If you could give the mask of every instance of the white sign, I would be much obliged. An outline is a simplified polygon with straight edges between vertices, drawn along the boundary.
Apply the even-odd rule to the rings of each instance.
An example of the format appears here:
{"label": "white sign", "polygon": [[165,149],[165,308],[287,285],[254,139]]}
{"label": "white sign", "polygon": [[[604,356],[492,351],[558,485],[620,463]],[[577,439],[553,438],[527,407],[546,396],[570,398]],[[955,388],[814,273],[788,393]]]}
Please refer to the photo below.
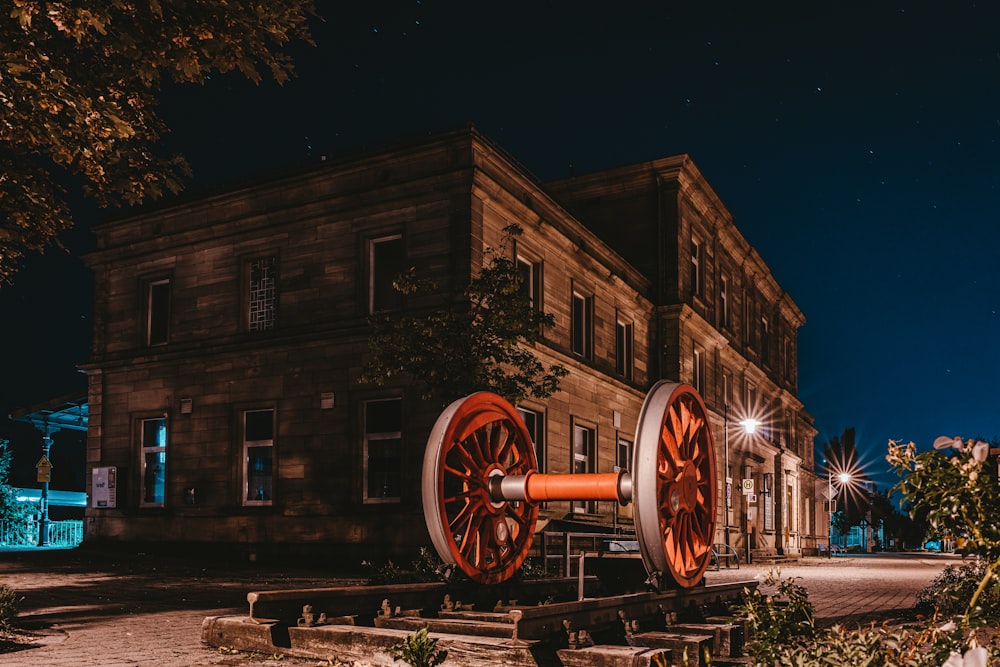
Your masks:
{"label": "white sign", "polygon": [[742,479],[742,490],[743,494],[748,495],[754,494],[754,482],[753,478]]}
{"label": "white sign", "polygon": [[92,471],[92,486],[91,495],[93,508],[115,508],[116,504],[117,480],[116,467],[113,466],[109,467],[95,467]]}

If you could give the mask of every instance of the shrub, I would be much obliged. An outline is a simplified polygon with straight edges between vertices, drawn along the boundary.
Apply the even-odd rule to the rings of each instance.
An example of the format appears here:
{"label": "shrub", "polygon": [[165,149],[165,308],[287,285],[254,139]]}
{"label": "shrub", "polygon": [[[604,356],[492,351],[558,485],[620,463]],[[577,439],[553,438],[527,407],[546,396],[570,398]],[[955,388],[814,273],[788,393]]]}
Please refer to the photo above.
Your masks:
{"label": "shrub", "polygon": [[[965,612],[974,594],[987,575],[986,562],[980,558],[961,566],[949,565],[924,589],[918,593],[915,610],[925,616],[953,617]],[[981,620],[987,623],[994,623],[1000,619],[1000,586],[995,575],[991,574],[990,581],[979,596],[977,614]]]}
{"label": "shrub", "polygon": [[9,634],[14,631],[18,614],[18,608],[20,599],[12,588],[4,584],[0,584],[0,634]]}
{"label": "shrub", "polygon": [[411,667],[435,667],[443,662],[447,656],[447,652],[436,648],[438,640],[429,637],[427,628],[425,627],[408,636],[403,643],[390,647],[389,653],[396,660],[401,660]]}
{"label": "shrub", "polygon": [[758,589],[747,591],[744,603],[736,607],[735,611],[747,619],[752,629],[752,637],[746,644],[746,650],[757,664],[772,665],[784,649],[791,648],[796,650],[804,648],[816,633],[813,617],[813,608],[808,599],[808,592],[803,586],[796,584],[794,578],[780,580],[780,572],[770,571],[763,582],[763,586],[776,588],[774,594],[765,594]]}

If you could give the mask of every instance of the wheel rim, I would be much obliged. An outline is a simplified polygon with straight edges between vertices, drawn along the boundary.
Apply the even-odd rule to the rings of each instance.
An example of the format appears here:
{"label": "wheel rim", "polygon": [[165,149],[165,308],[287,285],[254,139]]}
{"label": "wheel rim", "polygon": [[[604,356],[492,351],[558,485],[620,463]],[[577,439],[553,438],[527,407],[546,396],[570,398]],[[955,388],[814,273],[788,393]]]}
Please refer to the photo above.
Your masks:
{"label": "wheel rim", "polygon": [[516,409],[500,396],[487,392],[480,392],[454,402],[439,416],[428,441],[423,467],[422,492],[425,519],[434,547],[443,561],[456,565],[471,579],[480,583],[498,583],[511,577],[525,560],[532,541],[538,513],[538,507],[522,501],[494,501],[489,494],[489,480],[497,476],[526,474],[537,468],[533,445],[529,434]]}
{"label": "wheel rim", "polygon": [[709,563],[714,532],[717,501],[716,465],[713,440],[705,406],[697,392],[690,385],[660,382],[651,390],[642,409],[637,430],[633,477],[635,505],[634,516],[644,563],[649,574],[668,576],[681,587],[690,587],[699,583]]}

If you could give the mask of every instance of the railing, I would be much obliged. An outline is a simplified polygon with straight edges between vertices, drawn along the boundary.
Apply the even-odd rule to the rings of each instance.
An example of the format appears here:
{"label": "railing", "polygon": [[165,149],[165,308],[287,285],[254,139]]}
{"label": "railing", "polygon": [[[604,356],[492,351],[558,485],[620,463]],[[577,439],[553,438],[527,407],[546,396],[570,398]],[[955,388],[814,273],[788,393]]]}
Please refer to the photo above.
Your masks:
{"label": "railing", "polygon": [[[635,534],[571,532],[546,532],[542,533],[540,542],[542,563],[547,572],[567,577],[573,576],[573,564],[581,562],[580,553],[602,553],[612,551],[639,552]],[[556,568],[549,564],[556,561]]]}
{"label": "railing", "polygon": [[[0,546],[37,546],[39,535],[39,523],[37,519],[33,518],[19,521],[9,520],[0,520]],[[67,520],[63,521],[48,521],[48,546],[76,547],[83,541],[83,520]]]}

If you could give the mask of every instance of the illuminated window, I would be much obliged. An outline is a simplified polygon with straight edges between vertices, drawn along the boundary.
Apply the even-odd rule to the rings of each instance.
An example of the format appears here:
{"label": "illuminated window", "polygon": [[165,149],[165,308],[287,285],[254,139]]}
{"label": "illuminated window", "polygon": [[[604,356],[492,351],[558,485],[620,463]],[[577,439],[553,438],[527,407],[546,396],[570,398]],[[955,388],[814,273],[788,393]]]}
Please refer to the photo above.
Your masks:
{"label": "illuminated window", "polygon": [[243,412],[243,451],[244,487],[243,504],[248,505],[271,505],[273,500],[274,442],[274,412],[271,408],[261,410],[251,410]]}
{"label": "illuminated window", "polygon": [[399,275],[405,271],[405,252],[402,235],[396,234],[373,239],[368,242],[368,263],[369,313],[398,309],[402,304],[402,295],[394,288],[393,283]]}
{"label": "illuminated window", "polygon": [[402,400],[397,398],[364,401],[364,501],[368,503],[389,502],[399,502],[401,492],[402,440],[401,426],[402,420]]}
{"label": "illuminated window", "polygon": [[160,279],[146,283],[147,344],[151,346],[169,343],[170,303],[170,279]]}
{"label": "illuminated window", "polygon": [[166,418],[143,419],[139,421],[141,457],[141,505],[145,507],[162,507],[165,503],[165,482],[167,442],[167,435]]}
{"label": "illuminated window", "polygon": [[248,331],[261,331],[273,329],[275,325],[276,305],[276,279],[277,259],[273,256],[255,259],[250,262],[249,269]]}

